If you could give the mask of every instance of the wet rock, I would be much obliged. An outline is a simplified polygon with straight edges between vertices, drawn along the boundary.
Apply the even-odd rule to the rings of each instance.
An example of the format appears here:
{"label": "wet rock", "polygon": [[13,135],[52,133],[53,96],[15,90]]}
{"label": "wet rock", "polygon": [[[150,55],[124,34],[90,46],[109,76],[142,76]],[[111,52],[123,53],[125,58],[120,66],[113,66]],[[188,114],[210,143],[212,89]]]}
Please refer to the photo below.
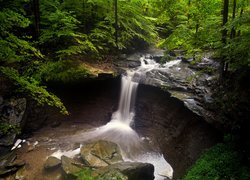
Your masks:
{"label": "wet rock", "polygon": [[92,177],[95,177],[93,178],[97,177],[103,179],[115,179],[124,180],[128,180],[128,177],[120,172],[120,171],[116,169],[111,169],[113,170],[109,170],[105,172],[101,172],[104,174],[99,174],[100,172],[99,173],[94,171],[93,173],[92,171]]}
{"label": "wet rock", "polygon": [[10,100],[6,100],[6,101],[1,109],[1,117],[2,121],[12,125],[21,125],[21,123],[24,113],[26,109],[26,99],[24,98],[11,98]]}
{"label": "wet rock", "polygon": [[13,168],[8,169],[4,168],[0,168],[0,176],[3,176],[9,174],[15,173],[15,172],[19,169],[15,167]]}
{"label": "wet rock", "polygon": [[26,164],[25,161],[21,160],[14,160],[16,161],[10,163],[5,167],[9,168],[13,168],[15,167],[19,168],[25,165]]}
{"label": "wet rock", "polygon": [[45,124],[47,119],[48,119],[48,115],[47,111],[46,106],[39,106],[35,101],[31,99],[27,99],[27,107],[24,118],[24,124],[25,124],[24,128],[24,132],[30,133],[31,132],[40,128]]}
{"label": "wet rock", "polygon": [[10,153],[9,153],[5,155],[0,157],[0,176],[9,174],[13,173],[17,171],[19,167],[24,165],[23,162],[17,161],[15,161],[17,156],[16,157],[16,153],[12,152]]}
{"label": "wet rock", "polygon": [[10,98],[12,99],[7,99],[2,102],[2,104],[0,107],[0,117],[1,123],[2,123],[7,127],[5,128],[9,128],[8,131],[9,133],[4,132],[0,132],[0,146],[9,146],[13,145],[16,137],[17,132],[18,133],[17,129],[21,129],[23,125],[23,118],[26,108],[26,99],[24,98]]}
{"label": "wet rock", "polygon": [[0,146],[10,146],[14,144],[16,138],[16,134],[14,133],[10,134],[8,134],[0,135]]}
{"label": "wet rock", "polygon": [[101,140],[96,142],[84,145],[81,149],[81,155],[85,162],[86,161],[90,166],[99,167],[106,166],[110,164],[112,164],[123,161],[120,150],[117,144],[110,142]]}
{"label": "wet rock", "polygon": [[75,179],[77,178],[76,173],[80,172],[83,169],[78,166],[74,164],[77,163],[72,159],[65,156],[62,156],[61,159],[62,166],[63,170],[65,173],[67,177],[67,178],[71,179]]}
{"label": "wet rock", "polygon": [[4,155],[0,157],[0,167],[5,167],[14,162],[17,156],[15,152],[11,152],[9,153]]}
{"label": "wet rock", "polygon": [[126,176],[127,176],[128,180],[153,180],[154,178],[154,167],[153,165],[148,163],[132,162],[123,162],[119,163],[116,163],[100,169],[96,171],[96,173],[101,174],[105,174],[108,172],[112,172],[113,170],[117,170]]}
{"label": "wet rock", "polygon": [[44,165],[45,170],[46,169],[51,169],[59,167],[61,163],[61,160],[55,157],[50,156],[50,158],[49,156]]}
{"label": "wet rock", "polygon": [[211,59],[206,58],[202,58],[201,61],[201,62],[191,65],[189,67],[194,69],[201,70],[209,67],[210,68],[218,69],[219,67],[219,63],[215,61],[214,61]]}

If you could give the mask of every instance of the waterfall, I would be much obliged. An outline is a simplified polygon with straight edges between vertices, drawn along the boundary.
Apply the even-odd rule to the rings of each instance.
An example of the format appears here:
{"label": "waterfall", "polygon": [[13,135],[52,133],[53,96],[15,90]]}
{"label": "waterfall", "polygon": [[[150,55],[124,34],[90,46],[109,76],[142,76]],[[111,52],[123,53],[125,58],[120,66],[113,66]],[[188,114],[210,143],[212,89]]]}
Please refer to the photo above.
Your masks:
{"label": "waterfall", "polygon": [[116,115],[119,116],[112,119],[113,120],[117,120],[129,126],[130,126],[134,116],[134,107],[136,95],[137,87],[138,87],[138,83],[132,81],[134,73],[128,73],[128,75],[126,76],[122,76],[121,85],[121,91],[119,103],[119,107],[117,113],[116,111]]}
{"label": "waterfall", "polygon": [[126,75],[123,75],[121,79],[121,89],[118,110],[112,114],[111,120],[105,125],[97,128],[93,130],[82,133],[82,135],[72,136],[71,141],[80,141],[82,142],[92,140],[96,140],[100,139],[114,142],[119,145],[121,149],[123,154],[123,158],[127,161],[143,162],[152,163],[155,168],[155,180],[163,180],[167,175],[171,180],[173,173],[173,169],[167,162],[164,158],[162,154],[151,150],[147,149],[143,141],[136,132],[131,126],[133,122],[135,111],[134,107],[135,103],[137,89],[139,82],[142,77],[146,77],[147,72],[157,69],[167,70],[176,64],[180,63],[180,60],[171,61],[161,65],[155,62],[153,59],[143,57],[139,60],[141,61],[141,66],[136,69],[131,70],[127,71]]}

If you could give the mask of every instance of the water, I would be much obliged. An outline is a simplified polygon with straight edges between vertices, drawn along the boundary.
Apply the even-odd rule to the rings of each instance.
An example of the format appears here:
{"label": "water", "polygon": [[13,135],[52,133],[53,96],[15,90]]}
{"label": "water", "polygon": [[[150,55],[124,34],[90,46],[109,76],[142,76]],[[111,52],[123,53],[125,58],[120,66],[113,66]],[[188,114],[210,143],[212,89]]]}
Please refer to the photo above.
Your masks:
{"label": "water", "polygon": [[127,72],[127,76],[122,76],[121,85],[121,91],[119,103],[119,107],[117,112],[113,114],[112,121],[119,121],[120,123],[124,123],[125,125],[130,126],[133,120],[134,114],[134,107],[138,83],[133,81],[132,79],[134,75],[134,72]]}
{"label": "water", "polygon": [[[147,148],[146,147],[142,137],[141,139],[134,129],[132,128],[135,114],[135,108],[134,108],[138,84],[139,84],[141,78],[146,76],[147,72],[155,69],[159,69],[166,70],[175,65],[181,62],[179,60],[171,61],[161,65],[157,63],[152,59],[143,57],[139,60],[141,61],[141,66],[135,69],[127,71],[126,75],[123,75],[121,79],[121,90],[118,110],[114,112],[110,121],[110,122],[105,125],[73,137],[70,139],[73,141],[78,141],[82,142],[92,140],[98,140],[100,139],[114,142],[120,146],[122,153],[124,159],[128,161],[135,161],[139,162],[150,163],[155,166],[155,179],[160,180],[166,178],[164,177],[172,178],[173,173],[173,169],[166,161],[161,153],[153,151]],[[68,154],[69,156],[73,156],[78,153],[80,149],[72,151],[65,152],[57,151],[52,155],[58,157],[64,154]]]}

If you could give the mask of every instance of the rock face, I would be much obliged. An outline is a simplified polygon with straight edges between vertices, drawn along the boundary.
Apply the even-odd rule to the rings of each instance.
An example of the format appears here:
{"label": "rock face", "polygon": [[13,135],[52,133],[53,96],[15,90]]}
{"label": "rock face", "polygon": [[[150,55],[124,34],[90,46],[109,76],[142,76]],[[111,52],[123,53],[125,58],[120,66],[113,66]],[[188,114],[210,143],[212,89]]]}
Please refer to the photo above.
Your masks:
{"label": "rock face", "polygon": [[84,160],[85,161],[91,166],[96,167],[100,167],[105,166],[119,162],[123,161],[120,150],[117,144],[110,142],[101,140],[99,141],[85,145],[81,148],[81,155]]}
{"label": "rock face", "polygon": [[[211,109],[213,101],[211,88],[212,82],[216,78],[216,73],[213,73],[218,70],[219,64],[211,59],[206,58],[202,58],[200,62],[196,63],[193,63],[193,60],[186,60],[180,56],[175,55],[179,53],[171,53],[167,56],[169,56],[176,61],[180,61],[174,65],[169,66],[168,64],[159,65],[159,67],[150,70],[146,72],[144,76],[140,77],[140,84],[143,84],[156,87],[163,89],[168,92],[174,97],[184,102],[184,105],[193,112],[202,117],[204,117],[207,122],[212,123],[216,125],[216,123],[213,112],[213,109]],[[125,62],[129,63],[137,61],[140,64],[140,58],[144,55],[146,59],[153,59],[158,62],[165,58],[164,51],[158,50],[150,50],[152,51],[139,53],[134,55],[128,56]],[[124,68],[131,67],[128,65],[124,65],[125,63],[118,64],[118,68]],[[132,67],[138,67],[137,65]],[[169,63],[171,64],[171,60]]]}
{"label": "rock face", "polygon": [[0,105],[0,122],[3,127],[2,126],[2,130],[6,129],[6,132],[0,132],[0,146],[9,146],[13,145],[16,137],[17,132],[18,134],[18,128],[19,130],[22,128],[24,121],[23,123],[23,118],[26,108],[26,99],[24,98],[16,98],[12,97],[11,99],[2,100],[2,102]]}
{"label": "rock face", "polygon": [[27,133],[37,130],[43,126],[48,118],[46,106],[41,106],[37,105],[37,102],[31,99],[27,99],[27,109],[25,113],[24,120],[25,125],[24,128],[24,132],[28,132]]}
{"label": "rock face", "polygon": [[134,121],[136,130],[139,134],[143,134],[144,137],[153,137],[152,141],[157,143],[160,147],[161,151],[164,155],[165,159],[170,163],[174,171],[174,180],[182,177],[187,169],[196,161],[204,149],[208,148],[218,142],[220,135],[215,128],[210,125],[203,119],[184,106],[183,102],[175,98],[171,97],[171,94],[156,87],[145,85],[139,85],[138,90],[136,104],[136,113]]}

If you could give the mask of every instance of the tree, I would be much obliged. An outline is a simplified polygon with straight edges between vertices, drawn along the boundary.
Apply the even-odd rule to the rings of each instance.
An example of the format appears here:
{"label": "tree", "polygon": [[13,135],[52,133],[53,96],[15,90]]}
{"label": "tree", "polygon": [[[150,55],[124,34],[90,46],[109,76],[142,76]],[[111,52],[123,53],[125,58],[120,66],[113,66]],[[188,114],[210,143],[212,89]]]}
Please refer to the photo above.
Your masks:
{"label": "tree", "polygon": [[114,0],[114,4],[115,14],[115,40],[117,48],[118,48],[118,3],[117,5],[118,0]]}
{"label": "tree", "polygon": [[[228,21],[228,12],[229,4],[229,0],[224,0],[223,6],[222,17],[223,17],[222,24],[223,27],[222,32],[222,44],[225,46],[227,42],[227,32],[228,32],[226,28],[225,27],[225,26]],[[220,71],[220,75],[222,80],[226,71],[227,72],[228,67],[228,63],[226,63],[226,57],[224,56],[222,56]]]}
{"label": "tree", "polygon": [[39,0],[33,0],[33,7],[34,17],[35,23],[34,21],[35,27],[35,31],[34,36],[36,40],[38,39],[40,31],[40,9]]}
{"label": "tree", "polygon": [[19,91],[28,96],[30,96],[34,99],[40,104],[48,104],[60,108],[62,113],[67,114],[67,110],[58,97],[48,92],[42,82],[35,78],[34,73],[36,70],[36,65],[43,61],[44,56],[41,53],[31,42],[31,38],[28,37],[25,30],[31,25],[31,21],[25,15],[25,11],[23,8],[25,2],[21,1],[16,1],[14,0],[1,6],[0,19],[0,74],[8,78],[15,84]]}

